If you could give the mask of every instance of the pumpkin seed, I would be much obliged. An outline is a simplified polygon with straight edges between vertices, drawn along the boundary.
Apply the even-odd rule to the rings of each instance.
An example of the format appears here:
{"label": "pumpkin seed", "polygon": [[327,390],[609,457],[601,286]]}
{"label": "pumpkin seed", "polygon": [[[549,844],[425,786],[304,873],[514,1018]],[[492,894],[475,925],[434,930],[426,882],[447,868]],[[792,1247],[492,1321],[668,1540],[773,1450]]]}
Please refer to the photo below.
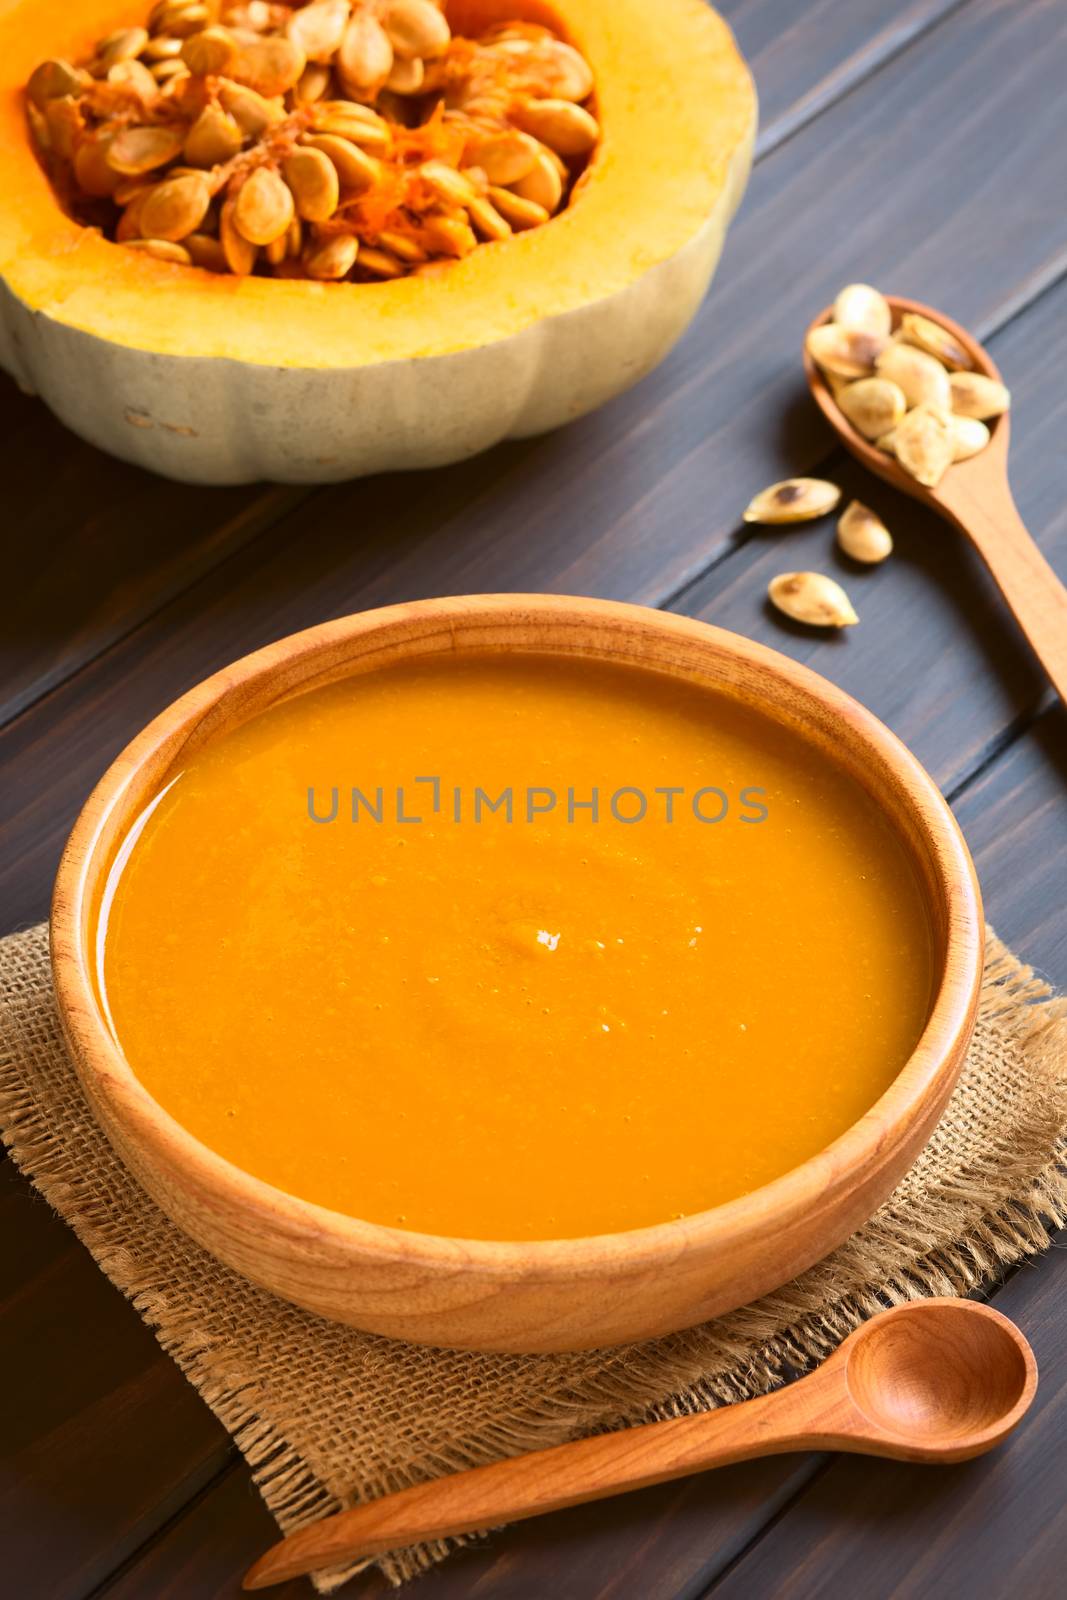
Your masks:
{"label": "pumpkin seed", "polygon": [[131,59],[118,62],[109,69],[107,79],[108,83],[123,85],[139,97],[145,106],[150,106],[158,99],[160,91],[157,81],[148,67],[141,60]]}
{"label": "pumpkin seed", "polygon": [[492,185],[489,190],[489,198],[499,214],[515,229],[526,229],[543,225],[550,219],[550,213],[546,208],[533,201],[522,198],[508,189]]}
{"label": "pumpkin seed", "polygon": [[394,257],[409,264],[417,264],[426,260],[426,253],[418,243],[405,235],[389,230],[382,230],[378,237],[378,244]]}
{"label": "pumpkin seed", "polygon": [[428,0],[387,0],[381,12],[382,24],[396,56],[402,59],[420,58],[431,59],[440,55],[447,49],[451,36],[450,28],[441,11]]}
{"label": "pumpkin seed", "polygon": [[248,275],[253,271],[258,255],[258,248],[246,240],[236,227],[235,218],[235,200],[227,200],[222,206],[219,223],[219,239],[229,270],[236,275]]}
{"label": "pumpkin seed", "polygon": [[111,142],[107,154],[107,162],[116,172],[128,175],[137,175],[166,164],[177,156],[182,149],[180,136],[174,131],[165,127],[145,126],[129,126],[120,130]]}
{"label": "pumpkin seed", "polygon": [[141,252],[159,260],[179,265],[192,265],[192,259],[188,251],[179,244],[174,242],[149,237],[131,239],[124,242],[124,248]]}
{"label": "pumpkin seed", "polygon": [[264,36],[239,40],[238,53],[228,75],[239,83],[268,99],[283,94],[294,86],[302,75],[306,62],[303,54],[290,39],[283,36]]}
{"label": "pumpkin seed", "polygon": [[965,460],[979,453],[989,442],[990,430],[981,419],[953,415],[951,420],[954,450],[953,461],[957,462]]}
{"label": "pumpkin seed", "polygon": [[1003,384],[981,373],[959,371],[949,375],[950,403],[951,410],[957,415],[966,418],[985,421],[1006,413],[1010,407],[1010,392]]}
{"label": "pumpkin seed", "polygon": [[285,180],[292,193],[298,216],[307,221],[325,221],[336,211],[340,195],[340,187],[337,169],[326,153],[313,147],[301,146],[284,160],[283,169]]}
{"label": "pumpkin seed", "polygon": [[219,96],[222,104],[249,138],[258,138],[270,128],[283,120],[285,115],[284,106],[266,97],[251,87],[224,79],[219,84]]}
{"label": "pumpkin seed", "polygon": [[149,26],[152,31],[163,33],[176,38],[183,39],[207,26],[212,20],[207,6],[202,4],[186,4],[180,3],[166,7],[161,13],[162,20],[157,24],[152,21],[156,14],[155,10],[149,17]]}
{"label": "pumpkin seed", "polygon": [[240,54],[237,40],[226,28],[213,26],[187,36],[181,47],[181,57],[192,72],[198,75],[211,75],[230,74]]}
{"label": "pumpkin seed", "polygon": [[63,59],[52,59],[44,62],[35,69],[27,83],[27,93],[32,103],[40,109],[45,109],[48,101],[69,96],[76,97],[83,93],[85,88],[85,76]]}
{"label": "pumpkin seed", "polygon": [[500,214],[487,198],[477,197],[467,205],[468,215],[471,223],[477,232],[484,238],[491,241],[498,241],[511,236],[512,230],[510,225]]}
{"label": "pumpkin seed", "polygon": [[119,29],[101,41],[97,50],[97,61],[101,75],[106,75],[109,69],[120,62],[138,57],[149,41],[149,35],[146,29],[139,27]]}
{"label": "pumpkin seed", "polygon": [[465,206],[477,193],[470,180],[442,161],[430,161],[422,164],[418,171],[419,175],[430,187],[436,197],[448,205]]}
{"label": "pumpkin seed", "polygon": [[768,596],[775,607],[793,620],[812,626],[839,628],[856,624],[859,619],[845,591],[835,580],[816,572],[782,573],[772,579],[768,587]]}
{"label": "pumpkin seed", "polygon": [[355,98],[362,94],[373,94],[379,90],[387,78],[392,67],[394,55],[392,43],[379,21],[367,11],[359,10],[346,26],[336,60],[336,66],[344,86]]}
{"label": "pumpkin seed", "polygon": [[181,55],[183,41],[177,38],[165,37],[150,38],[141,53],[142,58],[147,62],[153,63],[164,60],[176,58]]}
{"label": "pumpkin seed", "polygon": [[329,63],[340,46],[350,15],[349,0],[312,0],[311,4],[291,13],[286,25],[286,31],[289,38],[311,63]]}
{"label": "pumpkin seed", "polygon": [[73,162],[76,144],[83,128],[83,124],[78,99],[69,96],[48,101],[44,114],[50,148],[55,155],[64,160]]}
{"label": "pumpkin seed", "polygon": [[298,105],[309,105],[321,99],[330,86],[330,73],[328,68],[316,62],[309,62],[293,91],[294,99]]}
{"label": "pumpkin seed", "polygon": [[937,359],[915,346],[899,342],[890,342],[878,357],[875,364],[878,375],[897,384],[902,391],[909,406],[925,406],[946,411],[950,409],[949,374]]}
{"label": "pumpkin seed", "polygon": [[925,406],[918,406],[908,412],[893,434],[893,452],[900,463],[916,480],[928,487],[936,487],[953,459],[955,444],[951,419],[945,412]]}
{"label": "pumpkin seed", "polygon": [[200,173],[168,178],[154,187],[146,197],[141,213],[141,227],[145,236],[168,241],[177,242],[199,229],[211,202],[211,191],[206,177]]}
{"label": "pumpkin seed", "polygon": [[403,95],[415,95],[423,88],[425,73],[423,61],[418,57],[407,59],[395,57],[389,76],[385,80],[384,89],[394,94]]}
{"label": "pumpkin seed", "polygon": [[183,148],[184,158],[193,167],[209,168],[229,160],[239,152],[244,142],[244,133],[235,118],[215,102],[206,106],[187,133]]}
{"label": "pumpkin seed", "polygon": [[358,259],[360,267],[373,273],[380,278],[394,279],[404,275],[405,268],[398,259],[387,252],[371,247],[364,246],[360,250]]}
{"label": "pumpkin seed", "polygon": [[855,283],[847,286],[838,293],[833,305],[833,321],[838,325],[862,331],[884,338],[889,336],[892,326],[892,314],[888,302],[879,291],[864,283]]}
{"label": "pumpkin seed", "polygon": [[564,180],[553,160],[549,158],[545,150],[540,150],[529,172],[509,186],[516,197],[540,206],[550,215],[555,213],[562,198]]}
{"label": "pumpkin seed", "polygon": [[876,564],[886,559],[892,552],[893,540],[883,521],[868,507],[857,500],[852,500],[840,517],[837,527],[837,539],[841,548],[850,558],[865,564]]}
{"label": "pumpkin seed", "polygon": [[100,133],[81,144],[75,149],[73,161],[74,174],[78,184],[84,193],[94,197],[104,198],[112,195],[120,180],[120,174],[109,164],[108,157],[110,145],[114,136],[107,133]]}
{"label": "pumpkin seed", "polygon": [[182,243],[190,258],[192,264],[208,270],[223,273],[229,270],[225,252],[220,241],[209,234],[198,232],[187,236]]}
{"label": "pumpkin seed", "polygon": [[266,165],[254,170],[242,184],[235,198],[234,223],[239,233],[251,244],[261,246],[267,245],[286,232],[294,214],[294,198],[291,190],[276,171]]}
{"label": "pumpkin seed", "polygon": [[921,314],[907,312],[902,315],[899,333],[900,338],[907,343],[923,350],[951,369],[958,370],[970,369],[973,363],[965,347],[944,327]]}
{"label": "pumpkin seed", "polygon": [[794,523],[811,520],[826,515],[835,509],[841,499],[841,491],[835,484],[820,479],[801,477],[780,481],[763,490],[752,499],[743,514],[743,521],[771,525]]}
{"label": "pumpkin seed", "polygon": [[599,141],[600,130],[595,118],[581,106],[565,100],[553,99],[534,99],[515,109],[513,116],[520,126],[543,144],[565,157],[575,157],[588,154]]}
{"label": "pumpkin seed", "polygon": [[379,163],[353,143],[332,133],[305,135],[304,145],[325,155],[335,167],[342,188],[356,194],[371,188],[377,183],[380,173]]}
{"label": "pumpkin seed", "polygon": [[888,345],[884,336],[859,329],[843,327],[831,322],[810,329],[806,341],[806,347],[810,356],[821,369],[838,377],[854,379],[872,375],[877,358]]}
{"label": "pumpkin seed", "polygon": [[903,417],[907,408],[904,393],[896,383],[881,377],[871,377],[850,382],[837,394],[837,403],[842,412],[865,438],[873,440],[894,428]]}
{"label": "pumpkin seed", "polygon": [[508,130],[477,137],[467,145],[466,157],[469,162],[483,170],[490,184],[508,186],[527,175],[536,164],[538,153],[537,146],[526,134],[518,130]]}
{"label": "pumpkin seed", "polygon": [[155,62],[149,70],[154,81],[159,85],[166,85],[181,77],[189,76],[189,70],[184,61],[174,58]]}
{"label": "pumpkin seed", "polygon": [[423,232],[431,252],[456,258],[462,258],[476,248],[478,241],[470,225],[464,219],[432,214],[424,219]]}
{"label": "pumpkin seed", "polygon": [[358,241],[353,234],[335,234],[324,240],[318,241],[305,248],[303,259],[304,269],[310,278],[335,282],[345,277],[355,264],[359,251]]}

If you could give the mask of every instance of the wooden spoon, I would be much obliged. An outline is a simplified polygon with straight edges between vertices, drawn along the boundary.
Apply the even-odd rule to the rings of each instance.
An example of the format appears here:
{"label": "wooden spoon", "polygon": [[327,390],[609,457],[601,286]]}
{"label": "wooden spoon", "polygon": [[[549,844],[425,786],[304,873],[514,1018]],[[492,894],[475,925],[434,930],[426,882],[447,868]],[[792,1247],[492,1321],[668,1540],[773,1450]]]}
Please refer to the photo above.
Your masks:
{"label": "wooden spoon", "polygon": [[[1021,519],[1010,493],[1007,471],[1009,414],[990,421],[990,443],[975,456],[950,466],[935,489],[920,484],[894,458],[863,437],[838,407],[831,389],[810,356],[805,341],[804,361],[808,384],[818,405],[849,451],[868,468],[900,490],[926,504],[962,531],[978,550],[1061,698],[1067,704],[1067,590],[1044,558]],[[916,312],[941,325],[956,338],[972,359],[974,370],[1002,382],[1000,372],[985,350],[967,331],[941,313],[921,303],[898,297],[889,299],[895,327],[904,312]],[[812,321],[812,328],[831,320],[832,308],[828,308]]]}
{"label": "wooden spoon", "polygon": [[788,1387],[735,1406],[597,1436],[438,1479],[330,1517],[288,1536],[259,1559],[244,1577],[245,1590],[263,1588],[306,1573],[417,1543],[490,1527],[751,1458],[794,1451],[828,1449],[934,1463],[962,1461],[988,1451],[1012,1430],[1032,1403],[1037,1383],[1037,1365],[1027,1340],[1011,1321],[986,1305],[948,1298],[918,1301],[879,1314],[851,1334],[817,1371]]}

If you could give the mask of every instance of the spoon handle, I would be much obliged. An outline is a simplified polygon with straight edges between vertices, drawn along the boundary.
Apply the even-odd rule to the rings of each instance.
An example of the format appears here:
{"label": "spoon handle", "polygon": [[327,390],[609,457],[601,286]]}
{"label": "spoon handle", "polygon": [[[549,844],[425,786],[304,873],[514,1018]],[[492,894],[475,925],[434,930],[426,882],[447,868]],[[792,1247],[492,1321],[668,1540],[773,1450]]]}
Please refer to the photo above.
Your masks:
{"label": "spoon handle", "polygon": [[251,1567],[243,1580],[245,1590],[266,1587],[315,1570],[429,1540],[487,1528],[680,1477],[715,1466],[795,1449],[828,1447],[841,1441],[833,1425],[847,1429],[849,1408],[843,1386],[824,1368],[785,1390],[708,1413],[637,1426],[483,1466],[411,1488],[321,1520],[279,1542]]}
{"label": "spoon handle", "polygon": [[1018,513],[1007,484],[985,481],[971,485],[960,475],[956,486],[948,488],[948,479],[940,497],[945,510],[978,550],[1062,701],[1067,705],[1067,589],[1042,554]]}

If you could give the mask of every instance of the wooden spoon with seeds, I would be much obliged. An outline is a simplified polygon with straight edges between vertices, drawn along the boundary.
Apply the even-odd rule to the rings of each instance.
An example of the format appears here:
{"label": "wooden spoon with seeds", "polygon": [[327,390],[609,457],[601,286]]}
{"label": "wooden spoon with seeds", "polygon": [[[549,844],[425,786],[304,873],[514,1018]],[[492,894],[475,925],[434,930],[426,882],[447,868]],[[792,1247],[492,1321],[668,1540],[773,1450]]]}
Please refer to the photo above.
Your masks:
{"label": "wooden spoon with seeds", "polygon": [[[1043,556],[1022,521],[1011,495],[1007,470],[1009,414],[989,420],[990,441],[979,453],[951,464],[934,488],[920,483],[894,457],[863,436],[842,411],[829,384],[809,354],[805,338],[804,365],[811,394],[848,450],[865,466],[899,490],[921,501],[962,531],[976,547],[1061,698],[1067,704],[1067,590]],[[969,355],[974,370],[1000,383],[1000,373],[987,352],[965,329],[926,305],[899,297],[888,297],[895,329],[906,312],[916,313],[942,326]],[[808,332],[831,321],[832,307],[816,316]]]}

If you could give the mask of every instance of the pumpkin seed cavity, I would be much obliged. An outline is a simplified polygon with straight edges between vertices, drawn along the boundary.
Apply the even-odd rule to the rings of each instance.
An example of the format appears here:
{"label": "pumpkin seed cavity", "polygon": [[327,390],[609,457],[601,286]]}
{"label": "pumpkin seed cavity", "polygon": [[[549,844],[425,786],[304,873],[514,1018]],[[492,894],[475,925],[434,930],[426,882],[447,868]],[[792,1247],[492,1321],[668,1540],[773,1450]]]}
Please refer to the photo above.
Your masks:
{"label": "pumpkin seed cavity", "polygon": [[208,6],[188,0],[157,0],[143,25],[119,29],[98,42],[90,59],[74,63],[58,57],[38,65],[26,87],[31,134],[59,197],[76,218],[143,256],[217,272],[371,282],[435,271],[485,245],[542,226],[566,205],[599,140],[591,70],[582,55],[547,26],[519,20],[501,21],[474,39],[453,36],[440,0],[312,0],[305,5],[236,0]]}

